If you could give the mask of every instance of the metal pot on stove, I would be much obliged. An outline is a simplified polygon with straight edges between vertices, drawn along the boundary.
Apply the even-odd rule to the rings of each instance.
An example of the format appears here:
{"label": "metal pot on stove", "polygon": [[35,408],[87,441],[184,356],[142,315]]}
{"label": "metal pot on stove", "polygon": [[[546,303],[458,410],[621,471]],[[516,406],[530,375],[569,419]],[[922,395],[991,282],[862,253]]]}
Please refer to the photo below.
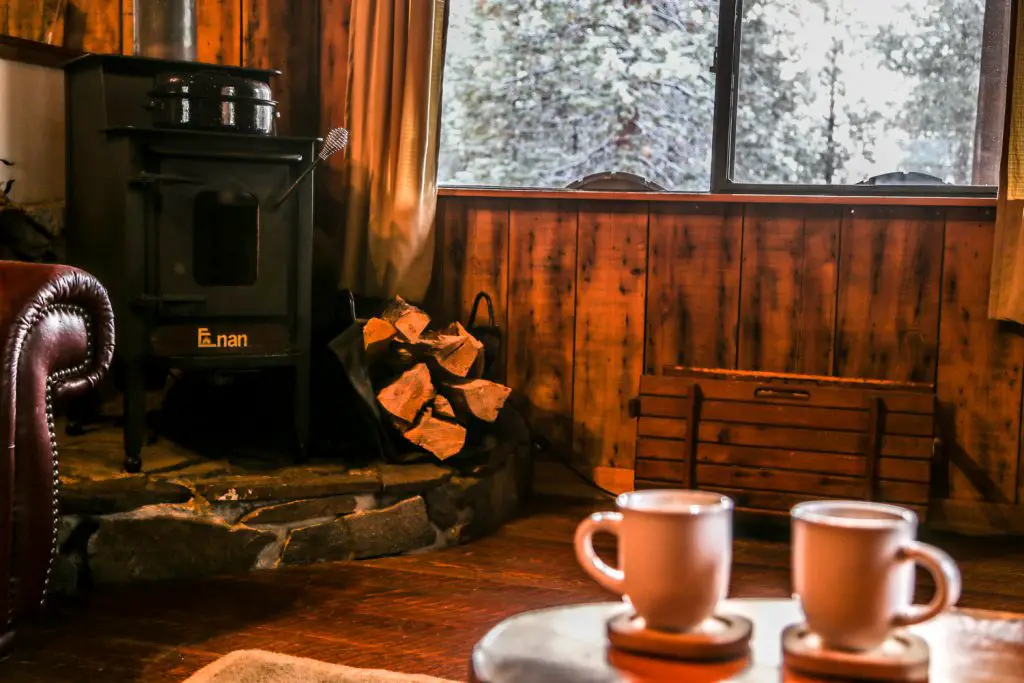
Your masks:
{"label": "metal pot on stove", "polygon": [[275,133],[278,103],[272,99],[270,86],[263,82],[214,71],[200,71],[192,73],[169,72],[158,75],[149,94],[151,100],[148,107],[153,112],[153,123],[155,127],[269,135]]}

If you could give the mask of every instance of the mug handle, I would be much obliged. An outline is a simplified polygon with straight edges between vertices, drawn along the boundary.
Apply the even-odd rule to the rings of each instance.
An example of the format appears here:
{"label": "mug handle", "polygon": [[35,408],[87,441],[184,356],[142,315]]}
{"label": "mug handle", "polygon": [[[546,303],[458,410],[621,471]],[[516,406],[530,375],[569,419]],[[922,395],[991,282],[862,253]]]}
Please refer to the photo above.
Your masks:
{"label": "mug handle", "polygon": [[909,626],[930,620],[951,607],[959,600],[961,592],[961,574],[952,557],[941,549],[927,544],[913,542],[902,548],[898,555],[898,561],[911,561],[921,565],[931,574],[935,582],[935,595],[927,605],[912,605],[893,619],[893,626]]}
{"label": "mug handle", "polygon": [[624,576],[621,569],[612,567],[607,564],[595,553],[593,545],[593,534],[600,532],[606,532],[618,536],[620,525],[622,521],[622,514],[618,512],[598,512],[591,515],[580,523],[575,534],[574,544],[577,560],[585,571],[599,584],[606,589],[620,595],[624,594]]}

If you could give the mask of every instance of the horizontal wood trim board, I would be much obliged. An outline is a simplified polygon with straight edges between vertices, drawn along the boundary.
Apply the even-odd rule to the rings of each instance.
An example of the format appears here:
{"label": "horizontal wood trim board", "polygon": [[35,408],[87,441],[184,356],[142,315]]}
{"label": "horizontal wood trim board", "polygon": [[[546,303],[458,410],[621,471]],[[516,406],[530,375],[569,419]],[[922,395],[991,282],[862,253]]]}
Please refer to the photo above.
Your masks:
{"label": "horizontal wood trim board", "polygon": [[[833,496],[862,500],[864,492],[864,478],[859,478],[729,466],[703,464],[699,463],[697,469],[697,482],[700,487],[718,486],[765,491],[775,491],[829,497]],[[878,481],[877,489],[879,497],[884,501],[909,503],[928,503],[929,487],[921,483]]]}
{"label": "horizontal wood trim board", "polygon": [[[699,380],[718,379],[805,385],[863,389],[920,393],[925,394],[934,392],[935,384],[928,382],[917,382],[851,377],[816,375],[801,373],[704,367],[691,367],[675,365],[670,365],[663,368],[662,375],[674,377],[686,377]],[[879,215],[904,215],[907,213],[881,210]]]}
{"label": "horizontal wood trim board", "polygon": [[[800,471],[804,472],[853,476],[863,476],[865,472],[865,456],[833,453],[813,453],[780,449],[750,448],[712,444],[699,444],[697,462],[704,463]],[[931,461],[925,460],[915,460],[883,457],[879,461],[879,478],[888,480],[913,482],[927,484],[930,480]],[[637,470],[641,469],[639,462],[686,462],[685,442],[639,439],[637,450]]]}
{"label": "horizontal wood trim board", "polygon": [[1024,504],[1001,504],[970,500],[932,499],[931,504],[932,515],[931,519],[935,528],[957,533],[977,535],[988,535],[996,531],[1006,534],[1024,535]]}
{"label": "horizontal wood trim board", "polygon": [[[830,453],[867,454],[869,435],[865,433],[756,425],[740,425],[729,423],[701,421],[699,428],[699,442],[730,445]],[[927,437],[884,435],[881,442],[881,456],[927,459],[932,458],[933,438]],[[637,434],[641,437],[683,440],[687,437],[685,420],[666,418],[640,417],[638,421]]]}
{"label": "horizontal wood trim board", "polygon": [[[710,465],[717,467],[745,467],[752,470],[776,471],[780,474],[806,475],[818,479],[833,477],[841,477],[858,481],[857,486],[864,490],[863,460],[860,473],[852,468],[822,470],[784,467],[779,464],[773,464],[770,468],[762,466],[750,465],[745,462],[734,460],[709,460],[698,456],[698,483],[703,466]],[[685,479],[687,464],[682,460],[668,460],[638,459],[635,464],[636,476],[643,479],[682,483]],[[929,481],[926,469],[922,477],[920,472],[910,471],[902,471],[898,468],[887,473],[880,471],[880,479],[886,482],[920,484],[927,490]],[[890,476],[896,474],[902,476]]]}
{"label": "horizontal wood trim board", "polygon": [[691,193],[539,189],[494,188],[488,187],[442,187],[437,189],[439,197],[564,200],[595,201],[617,201],[689,203],[818,205],[855,206],[871,205],[886,206],[965,207],[996,207],[996,197],[949,196],[940,197],[852,196],[818,195],[771,195]]}
{"label": "horizontal wood trim board", "polygon": [[[831,386],[784,385],[758,382],[740,382],[725,380],[711,380],[664,376],[645,375],[641,376],[640,397],[649,396],[672,397],[682,398],[687,396],[691,386],[699,384],[705,401],[734,401],[755,402],[759,404],[867,410],[871,392]],[[907,413],[925,415],[933,415],[935,410],[934,395],[911,392],[886,391],[877,393],[883,397],[886,410],[893,413]],[[799,392],[792,398],[780,398],[779,390]]]}
{"label": "horizontal wood trim board", "polygon": [[[782,426],[804,427],[820,429],[833,429],[865,433],[870,428],[868,410],[786,405],[771,405],[760,402],[706,401],[701,404],[701,420]],[[934,433],[934,421],[932,416],[908,413],[889,413],[884,416],[883,432],[890,434],[931,437]],[[661,396],[640,396],[640,415],[644,417],[685,418],[689,411],[687,399]]]}

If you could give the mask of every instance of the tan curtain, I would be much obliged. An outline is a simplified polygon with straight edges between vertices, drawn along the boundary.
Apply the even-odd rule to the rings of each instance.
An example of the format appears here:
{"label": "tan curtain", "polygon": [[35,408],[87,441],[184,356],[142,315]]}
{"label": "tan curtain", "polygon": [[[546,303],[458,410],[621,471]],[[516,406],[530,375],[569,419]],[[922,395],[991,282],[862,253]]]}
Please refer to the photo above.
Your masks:
{"label": "tan curtain", "polygon": [[421,301],[429,285],[433,256],[441,95],[447,15],[446,0],[351,0],[346,125],[351,137],[346,169],[344,242],[341,251],[340,286],[368,296],[392,297],[396,294],[413,301]]}
{"label": "tan curtain", "polygon": [[1024,30],[1021,25],[1024,20],[1024,13],[1019,12],[1018,3],[1014,1],[1011,16],[1012,25],[1007,101],[1007,118],[1003,146],[1004,153],[1001,168],[989,305],[989,318],[1024,322]]}

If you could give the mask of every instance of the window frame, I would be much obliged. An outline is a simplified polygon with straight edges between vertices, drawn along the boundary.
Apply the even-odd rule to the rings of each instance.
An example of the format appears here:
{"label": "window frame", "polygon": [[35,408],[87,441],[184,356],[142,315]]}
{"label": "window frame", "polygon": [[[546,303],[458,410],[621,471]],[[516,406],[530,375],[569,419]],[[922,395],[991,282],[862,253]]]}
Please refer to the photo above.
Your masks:
{"label": "window frame", "polygon": [[[706,191],[684,190],[666,190],[658,194],[687,197],[711,195],[791,197],[850,197],[963,199],[973,201],[998,198],[998,185],[894,185],[745,183],[733,181],[731,177],[735,162],[734,138],[738,105],[736,95],[739,66],[743,0],[718,0],[719,8],[718,40],[710,69],[715,76],[709,187]],[[557,187],[498,186],[437,183],[440,194],[467,192],[521,193],[532,196],[573,193],[621,195],[619,190],[569,190]],[[1006,57],[1008,61],[1012,59],[1012,45]],[[1007,129],[1004,121],[1004,136]]]}
{"label": "window frame", "polygon": [[742,29],[742,12],[743,0],[720,0],[718,45],[715,57],[715,107],[713,118],[711,167],[709,191],[713,194],[766,194],[784,196],[826,195],[832,196],[957,197],[997,197],[998,187],[990,185],[890,185],[881,186],[846,184],[800,184],[744,183],[732,180],[735,158],[734,138],[737,115],[737,89]]}

